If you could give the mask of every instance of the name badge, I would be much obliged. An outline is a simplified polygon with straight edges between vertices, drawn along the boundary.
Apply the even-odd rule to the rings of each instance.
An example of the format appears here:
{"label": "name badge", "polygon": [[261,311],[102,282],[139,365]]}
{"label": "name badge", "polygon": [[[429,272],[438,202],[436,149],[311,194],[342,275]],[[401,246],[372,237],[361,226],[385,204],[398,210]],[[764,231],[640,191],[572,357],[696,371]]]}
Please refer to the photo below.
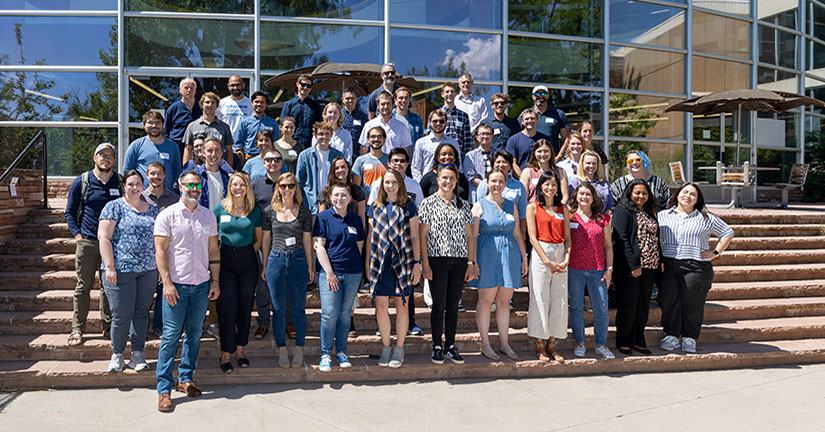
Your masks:
{"label": "name badge", "polygon": [[169,153],[161,152],[160,155],[160,159],[164,160],[168,160],[170,159],[170,155]]}
{"label": "name badge", "polygon": [[564,219],[564,215],[560,213],[555,213],[555,218],[559,220],[563,220]]}
{"label": "name badge", "polygon": [[420,127],[416,125],[414,128],[415,132],[418,133],[420,129]]}
{"label": "name badge", "polygon": [[507,213],[509,214],[505,214],[505,219],[510,222],[515,221],[514,215]]}
{"label": "name badge", "polygon": [[531,184],[535,185],[537,184],[539,180],[538,178],[533,178],[535,179],[531,179]]}
{"label": "name badge", "polygon": [[267,126],[263,126],[262,129],[265,130],[271,131],[274,129],[271,127]]}
{"label": "name badge", "polygon": [[580,223],[572,222],[568,225],[570,225],[570,229],[575,229],[579,228],[579,224]]}
{"label": "name badge", "polygon": [[212,132],[211,130],[211,135],[220,140],[222,140],[222,134],[218,132],[213,130]]}
{"label": "name badge", "polygon": [[293,157],[297,156],[297,152],[294,150],[289,150],[288,153],[288,155]]}
{"label": "name badge", "polygon": [[516,199],[517,195],[517,191],[510,189],[503,191],[502,195],[505,199],[512,200]]}
{"label": "name badge", "polygon": [[348,232],[351,234],[355,235],[357,234],[357,230],[356,227],[348,226]]}
{"label": "name badge", "polygon": [[231,215],[221,215],[220,219],[220,223],[226,223],[231,222]]}
{"label": "name badge", "polygon": [[356,126],[361,126],[362,124],[363,123],[359,120],[355,119],[353,121],[353,125]]}
{"label": "name badge", "polygon": [[204,225],[203,227],[202,225],[202,230],[204,234],[208,236],[211,235],[211,227],[209,226]]}
{"label": "name badge", "polygon": [[109,192],[110,194],[110,196],[120,196],[120,192],[119,189],[115,188],[111,188]]}
{"label": "name badge", "polygon": [[363,165],[363,170],[369,170],[373,169],[374,164],[368,163]]}
{"label": "name badge", "polygon": [[495,128],[494,131],[494,135],[500,135],[501,133],[501,132],[500,128]]}
{"label": "name badge", "polygon": [[296,238],[294,237],[289,237],[284,239],[286,246],[294,246],[296,243]]}
{"label": "name badge", "polygon": [[553,118],[545,118],[545,123],[547,123],[551,124],[555,123],[555,119]]}

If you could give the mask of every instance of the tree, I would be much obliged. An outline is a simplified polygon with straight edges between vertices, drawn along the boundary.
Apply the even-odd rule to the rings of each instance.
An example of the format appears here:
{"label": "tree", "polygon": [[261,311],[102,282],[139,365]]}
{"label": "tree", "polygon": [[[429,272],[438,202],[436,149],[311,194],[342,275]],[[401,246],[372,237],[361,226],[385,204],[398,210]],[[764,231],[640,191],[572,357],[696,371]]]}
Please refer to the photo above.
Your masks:
{"label": "tree", "polygon": [[[633,95],[618,93],[611,93],[609,103],[611,113],[610,118],[612,125],[609,129],[610,136],[646,137],[648,133],[657,123],[655,112],[637,107],[638,103]],[[611,146],[610,160],[617,161],[623,160],[624,155],[631,150],[647,150],[642,142],[627,140],[629,141],[614,141]],[[612,163],[609,178],[616,178],[622,175],[624,167],[623,163]]]}

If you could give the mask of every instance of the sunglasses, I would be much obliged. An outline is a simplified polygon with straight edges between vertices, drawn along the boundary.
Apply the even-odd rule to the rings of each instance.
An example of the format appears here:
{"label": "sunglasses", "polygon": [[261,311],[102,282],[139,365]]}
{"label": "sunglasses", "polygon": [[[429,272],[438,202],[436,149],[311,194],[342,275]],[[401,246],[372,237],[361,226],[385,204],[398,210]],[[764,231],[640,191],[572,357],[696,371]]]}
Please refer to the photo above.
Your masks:
{"label": "sunglasses", "polygon": [[501,101],[495,101],[490,103],[492,104],[490,105],[496,106],[507,105],[507,102]]}
{"label": "sunglasses", "polygon": [[543,97],[549,96],[548,95],[549,93],[544,91],[541,91],[533,93],[534,96]]}
{"label": "sunglasses", "polygon": [[456,167],[456,165],[451,163],[447,163],[449,164],[439,164],[439,167],[443,168],[446,167]]}
{"label": "sunglasses", "polygon": [[314,85],[312,83],[300,82],[299,81],[299,85],[303,88],[310,88]]}
{"label": "sunglasses", "polygon": [[290,190],[297,188],[295,183],[283,184],[284,183],[277,185],[283,190],[291,189]]}
{"label": "sunglasses", "polygon": [[369,135],[368,138],[371,139],[384,139],[384,136],[380,135]]}
{"label": "sunglasses", "polygon": [[627,164],[640,163],[642,162],[642,159],[639,157],[635,157],[637,158],[627,158],[626,161]]}
{"label": "sunglasses", "polygon": [[432,124],[442,124],[446,123],[446,120],[442,119],[431,119],[430,122]]}
{"label": "sunglasses", "polygon": [[263,159],[265,163],[277,163],[282,161],[283,160],[282,158],[274,157],[268,157]]}
{"label": "sunglasses", "polygon": [[201,183],[185,183],[184,186],[188,189],[194,189],[201,190],[203,186]]}
{"label": "sunglasses", "polygon": [[382,75],[387,76],[394,76],[396,75],[396,71],[388,71],[386,72],[382,72]]}
{"label": "sunglasses", "polygon": [[389,162],[393,164],[403,164],[409,162],[405,159],[391,159]]}

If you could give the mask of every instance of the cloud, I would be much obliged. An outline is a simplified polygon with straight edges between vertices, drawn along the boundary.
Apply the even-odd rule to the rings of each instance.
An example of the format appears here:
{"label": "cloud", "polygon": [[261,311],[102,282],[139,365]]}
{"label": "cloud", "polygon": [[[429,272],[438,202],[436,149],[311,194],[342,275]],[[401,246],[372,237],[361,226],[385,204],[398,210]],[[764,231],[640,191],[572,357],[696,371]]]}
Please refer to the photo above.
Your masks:
{"label": "cloud", "polygon": [[450,49],[446,50],[441,65],[448,66],[452,63],[454,67],[459,68],[462,63],[465,65],[465,70],[471,74],[477,79],[493,79],[492,74],[492,70],[500,70],[501,44],[499,35],[493,35],[488,38],[474,37],[469,38],[463,45],[466,49],[460,52]]}

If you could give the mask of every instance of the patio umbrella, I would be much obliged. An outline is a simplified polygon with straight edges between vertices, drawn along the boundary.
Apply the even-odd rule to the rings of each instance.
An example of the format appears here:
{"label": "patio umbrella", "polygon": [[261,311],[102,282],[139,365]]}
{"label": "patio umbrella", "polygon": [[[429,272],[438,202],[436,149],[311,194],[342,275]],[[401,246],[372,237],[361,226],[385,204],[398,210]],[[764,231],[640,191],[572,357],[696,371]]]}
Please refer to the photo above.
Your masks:
{"label": "patio umbrella", "polygon": [[[350,87],[354,88],[359,95],[366,96],[381,85],[383,81],[380,74],[382,65],[366,63],[353,64],[349,63],[335,63],[327,62],[319,65],[300,68],[282,73],[266,80],[264,84],[288,88],[293,88],[297,80],[298,76],[306,74],[312,77],[314,83],[311,92],[326,91],[343,91]],[[396,79],[396,84],[410,88],[418,89],[419,85],[415,79],[398,75]]]}
{"label": "patio umbrella", "polygon": [[816,99],[793,93],[760,89],[746,89],[744,90],[732,90],[716,92],[686,100],[675,104],[668,107],[664,112],[681,111],[703,115],[733,112],[737,112],[736,157],[736,165],[739,165],[739,151],[741,144],[741,114],[743,110],[764,112],[779,113],[799,106],[810,105],[825,107],[825,103]]}

